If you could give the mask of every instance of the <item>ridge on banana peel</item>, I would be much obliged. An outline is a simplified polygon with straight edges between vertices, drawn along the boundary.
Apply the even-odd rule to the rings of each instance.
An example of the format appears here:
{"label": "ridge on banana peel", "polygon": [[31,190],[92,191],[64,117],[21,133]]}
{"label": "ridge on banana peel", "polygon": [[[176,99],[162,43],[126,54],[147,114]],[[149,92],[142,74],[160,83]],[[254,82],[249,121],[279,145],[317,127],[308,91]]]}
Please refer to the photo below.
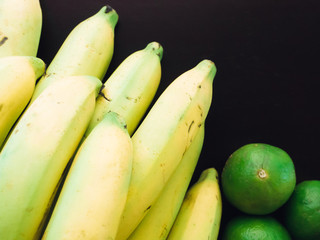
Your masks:
{"label": "ridge on banana peel", "polygon": [[100,80],[91,76],[72,76],[49,86],[24,113],[15,126],[0,154],[0,233],[1,239],[11,240],[16,239],[35,239],[40,230],[41,221],[50,207],[50,202],[65,168],[77,147],[94,111],[95,101],[102,84]]}
{"label": "ridge on banana peel", "polygon": [[36,57],[37,55],[40,39],[42,27],[42,11],[39,0],[1,0],[0,3],[0,57],[11,56],[32,56]]}
{"label": "ridge on banana peel", "polygon": [[81,22],[73,28],[48,66],[46,73],[37,83],[31,102],[33,102],[45,88],[54,82],[58,81],[67,76],[84,75],[88,75],[96,77],[102,81],[105,75],[113,56],[114,48],[114,30],[118,20],[118,13],[108,5],[102,7],[97,13]]}
{"label": "ridge on banana peel", "polygon": [[132,142],[127,130],[125,121],[117,114],[113,112],[108,112],[81,145],[73,161],[44,234],[42,240],[71,239],[114,239],[116,234],[121,215],[124,207],[129,186],[132,168],[132,159],[133,153]]}
{"label": "ridge on banana peel", "polygon": [[127,239],[150,209],[154,203],[170,177],[178,165],[184,153],[194,139],[200,128],[203,125],[211,104],[212,96],[213,79],[216,72],[216,67],[212,61],[205,59],[199,63],[193,68],[182,74],[170,84],[160,96],[150,110],[132,137],[134,151],[133,162],[133,170],[126,204],[116,239],[121,240]]}
{"label": "ridge on banana peel", "polygon": [[202,172],[197,182],[188,190],[177,217],[167,239],[170,240],[192,240],[196,239],[201,240],[216,240],[218,237],[222,211],[222,203],[217,171],[213,168],[208,168]]}
{"label": "ridge on banana peel", "polygon": [[32,96],[36,81],[45,71],[45,63],[39,58],[31,56],[9,56],[0,58],[0,150],[10,130],[27,105]]}
{"label": "ridge on banana peel", "polygon": [[106,81],[98,97],[94,113],[84,137],[88,136],[92,130],[103,118],[104,114],[110,111],[116,112],[122,116],[126,122],[128,127],[128,131],[131,136],[133,133],[149,106],[155,95],[159,85],[161,77],[161,61],[163,53],[163,47],[157,42],[150,42],[144,49],[136,51],[130,55],[123,61]]}
{"label": "ridge on banana peel", "polygon": [[127,240],[164,240],[166,239],[178,213],[196,167],[198,160],[200,156],[204,140],[204,125],[202,125],[201,129],[183,156],[180,163],[168,181],[157,200],[135,230]]}

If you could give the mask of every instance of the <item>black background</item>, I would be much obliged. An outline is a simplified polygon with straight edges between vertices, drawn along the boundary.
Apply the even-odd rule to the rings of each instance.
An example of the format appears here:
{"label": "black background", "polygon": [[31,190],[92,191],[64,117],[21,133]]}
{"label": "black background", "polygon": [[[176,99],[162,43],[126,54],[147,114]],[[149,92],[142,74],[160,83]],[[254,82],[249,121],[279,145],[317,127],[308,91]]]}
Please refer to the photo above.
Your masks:
{"label": "black background", "polygon": [[[206,121],[206,137],[202,153],[192,181],[196,181],[203,169],[214,166],[220,174],[227,158],[235,150],[245,144],[256,142],[266,143],[282,148],[292,157],[296,168],[297,183],[305,180],[320,179],[319,157],[320,139],[319,95],[320,83],[319,58],[320,52],[319,45],[320,1],[300,0],[190,0],[138,0],[134,1],[122,0],[42,0],[41,4],[43,13],[43,27],[38,56],[49,64],[66,37],[77,24],[96,13],[103,6],[107,4],[114,8],[120,16],[115,31],[115,48],[113,58],[105,79],[109,76],[124,59],[135,51],[142,49],[151,41],[158,41],[164,48],[162,63],[162,78],[155,100],[176,77],[198,64],[202,59],[209,59],[215,62],[218,70],[214,82],[214,93],[212,105]],[[224,200],[223,205],[222,230],[228,220],[239,212]]]}

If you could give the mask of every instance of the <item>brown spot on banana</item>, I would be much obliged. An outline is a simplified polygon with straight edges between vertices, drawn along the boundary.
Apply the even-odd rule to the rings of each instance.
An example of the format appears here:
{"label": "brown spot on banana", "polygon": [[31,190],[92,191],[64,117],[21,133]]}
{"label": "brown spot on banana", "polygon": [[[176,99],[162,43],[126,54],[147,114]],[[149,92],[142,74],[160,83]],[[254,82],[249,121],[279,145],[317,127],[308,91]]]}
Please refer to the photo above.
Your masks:
{"label": "brown spot on banana", "polygon": [[140,99],[141,97],[134,98],[127,96],[126,95],[126,99],[130,101],[134,101],[132,102],[137,103]]}
{"label": "brown spot on banana", "polygon": [[105,85],[101,85],[103,86],[101,87],[99,93],[98,94],[104,98],[106,100],[110,102],[111,101],[113,101],[105,95],[102,91],[105,87]]}
{"label": "brown spot on banana", "polygon": [[144,212],[147,212],[151,207],[151,205],[149,205],[145,210]]}
{"label": "brown spot on banana", "polygon": [[8,39],[9,38],[5,36],[1,38],[0,42],[0,46],[2,46]]}
{"label": "brown spot on banana", "polygon": [[199,104],[197,105],[199,110],[200,110],[200,116],[203,117],[203,109],[202,108]]}
{"label": "brown spot on banana", "polygon": [[189,134],[194,123],[194,120],[192,120],[191,125],[190,123],[188,130],[188,132]]}
{"label": "brown spot on banana", "polygon": [[162,239],[166,234],[167,236],[168,227],[167,229],[167,224],[164,224],[163,229],[160,234],[160,238],[158,239]]}

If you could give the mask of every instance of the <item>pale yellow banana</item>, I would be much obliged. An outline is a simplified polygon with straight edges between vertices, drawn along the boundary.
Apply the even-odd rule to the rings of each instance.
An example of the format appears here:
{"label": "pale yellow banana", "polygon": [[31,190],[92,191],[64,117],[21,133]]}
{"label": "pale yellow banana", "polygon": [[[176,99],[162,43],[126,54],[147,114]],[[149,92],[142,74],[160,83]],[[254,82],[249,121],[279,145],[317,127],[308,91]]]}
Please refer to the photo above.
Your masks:
{"label": "pale yellow banana", "polygon": [[104,115],[109,111],[114,111],[121,115],[125,120],[127,124],[129,134],[131,135],[141,120],[154,97],[159,85],[161,76],[161,66],[160,62],[162,58],[163,50],[162,46],[156,42],[151,42],[142,50],[136,51],[124,60],[106,81],[100,95],[97,99],[97,103],[93,117],[85,134],[85,138],[97,124],[102,120]]}
{"label": "pale yellow banana", "polygon": [[204,125],[202,125],[201,129],[183,156],[180,163],[168,181],[165,187],[157,200],[135,230],[127,240],[164,240],[166,239],[178,213],[196,167],[202,149],[204,138]]}
{"label": "pale yellow banana", "polygon": [[77,153],[73,161],[46,230],[42,239],[45,240],[61,240],[114,239],[116,234],[120,219],[126,200],[132,168],[132,161],[133,153],[132,142],[127,130],[125,121],[117,114],[113,112],[109,112],[90,134],[82,144]]}
{"label": "pale yellow banana", "polygon": [[31,56],[9,56],[0,58],[0,149],[8,133],[27,105],[30,100],[34,90],[36,81],[45,71],[45,63],[41,59]]}
{"label": "pale yellow banana", "polygon": [[37,56],[38,48],[41,34],[42,26],[42,12],[39,0],[0,0],[0,57],[9,56]]}
{"label": "pale yellow banana", "polygon": [[133,167],[133,171],[129,190],[128,197],[116,239],[119,240],[127,239],[153,205],[155,201],[166,184],[169,178],[178,165],[183,155],[198,132],[208,113],[212,99],[212,91],[213,79],[216,72],[216,68],[213,62],[209,60],[203,60],[193,68],[182,74],[170,84],[160,96],[152,107],[147,115],[132,137],[134,150]]}
{"label": "pale yellow banana", "polygon": [[93,113],[95,105],[95,101],[102,84],[100,80],[91,76],[72,76],[49,86],[24,113],[10,135],[0,154],[0,233],[1,239],[12,240],[33,239],[37,233],[39,225],[49,206],[51,198],[59,181],[64,169],[78,146]]}
{"label": "pale yellow banana", "polygon": [[63,43],[53,59],[48,66],[46,73],[37,83],[31,102],[33,102],[47,86],[56,81],[60,80],[66,76],[79,75],[87,75],[94,76],[102,80],[103,80],[113,55],[114,49],[114,29],[118,21],[118,15],[116,11],[109,6],[103,6],[97,13],[78,24],[69,34]]}
{"label": "pale yellow banana", "polygon": [[222,212],[222,203],[217,171],[213,168],[208,168],[202,172],[199,179],[188,191],[182,204],[181,208],[172,228],[167,239],[170,240],[216,240],[218,237]]}

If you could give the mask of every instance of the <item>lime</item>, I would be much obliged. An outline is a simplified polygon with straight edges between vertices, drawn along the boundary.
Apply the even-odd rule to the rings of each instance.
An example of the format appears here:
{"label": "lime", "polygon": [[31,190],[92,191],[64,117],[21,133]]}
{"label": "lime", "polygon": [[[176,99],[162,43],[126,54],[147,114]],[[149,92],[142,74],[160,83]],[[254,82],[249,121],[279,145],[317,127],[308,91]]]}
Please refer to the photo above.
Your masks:
{"label": "lime", "polygon": [[270,216],[248,216],[244,215],[235,217],[228,222],[224,229],[222,233],[222,239],[225,240],[291,240],[290,236],[288,232],[283,225],[274,218]]}
{"label": "lime", "polygon": [[295,239],[312,240],[320,239],[320,180],[307,180],[298,184],[295,189],[292,195],[288,201],[284,206],[284,223],[288,230]]}
{"label": "lime", "polygon": [[272,213],[283,205],[289,198],[294,190],[296,183],[296,176],[293,162],[289,155],[283,150],[277,147],[262,143],[251,143],[243,146],[236,150],[227,160],[221,175],[221,181],[223,193],[226,198],[230,203],[243,212],[250,214],[262,215]]}

